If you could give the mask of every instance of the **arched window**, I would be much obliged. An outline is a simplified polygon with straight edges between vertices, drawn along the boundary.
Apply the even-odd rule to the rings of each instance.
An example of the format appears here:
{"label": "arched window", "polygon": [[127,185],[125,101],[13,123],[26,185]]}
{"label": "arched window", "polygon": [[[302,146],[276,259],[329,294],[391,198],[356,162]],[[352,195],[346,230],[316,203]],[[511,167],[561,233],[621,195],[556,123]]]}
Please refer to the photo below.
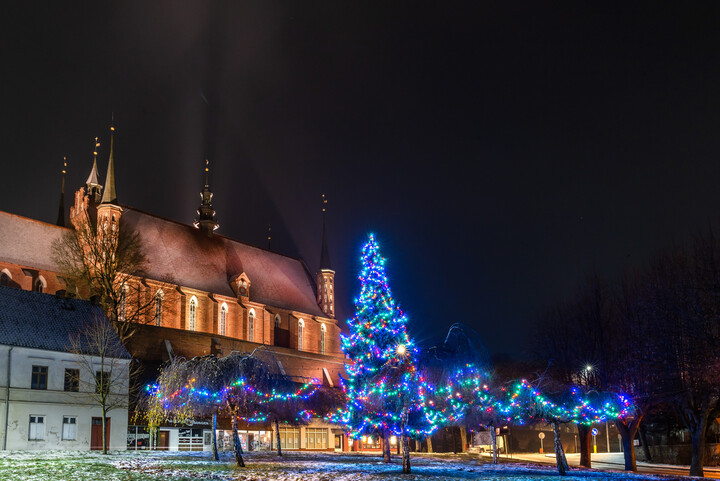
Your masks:
{"label": "arched window", "polygon": [[10,282],[12,278],[8,270],[7,269],[3,269],[0,273],[0,286],[4,286],[8,287],[10,286]]}
{"label": "arched window", "polygon": [[226,327],[227,309],[228,311],[227,304],[223,303],[220,310],[219,327],[219,334],[224,336],[225,334],[226,336]]}
{"label": "arched window", "polygon": [[118,321],[126,321],[126,308],[127,286],[125,285],[122,286],[118,305]]}
{"label": "arched window", "polygon": [[249,313],[248,320],[248,340],[252,342],[254,341],[254,326],[255,314],[254,310],[251,309]]}
{"label": "arched window", "polygon": [[162,290],[158,290],[155,295],[155,304],[154,321],[156,326],[161,326],[162,322],[162,302],[164,298],[164,293]]}
{"label": "arched window", "polygon": [[298,322],[298,350],[303,350],[303,342],[304,326],[304,322],[301,318]]}
{"label": "arched window", "polygon": [[197,300],[194,295],[189,302],[188,319],[188,330],[194,331],[196,328],[196,320]]}
{"label": "arched window", "polygon": [[34,284],[33,289],[34,291],[42,293],[46,287],[46,283],[44,278],[40,275],[36,280]]}
{"label": "arched window", "polygon": [[320,354],[325,354],[325,348],[326,330],[326,326],[325,324],[321,324],[320,341]]}
{"label": "arched window", "polygon": [[274,321],[275,327],[276,328],[280,328],[281,324],[281,318],[279,314],[276,314]]}

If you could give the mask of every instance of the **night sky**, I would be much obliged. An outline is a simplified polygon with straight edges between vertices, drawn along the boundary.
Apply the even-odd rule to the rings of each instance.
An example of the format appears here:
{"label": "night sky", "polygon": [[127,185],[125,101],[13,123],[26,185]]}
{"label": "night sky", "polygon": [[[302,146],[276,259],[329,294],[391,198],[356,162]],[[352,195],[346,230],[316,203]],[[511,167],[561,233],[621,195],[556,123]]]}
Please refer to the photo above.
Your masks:
{"label": "night sky", "polygon": [[63,156],[69,157],[68,192],[82,186],[91,168],[92,138],[102,141],[100,170],[104,180],[110,119],[114,112],[117,190],[120,203],[190,224],[199,203],[204,157],[210,158],[215,206],[223,235],[266,248],[266,225],[272,224],[272,250],[303,258],[313,273],[319,264],[321,233],[320,194],[329,196],[328,232],[341,318],[352,316],[361,245],[370,231],[379,237],[395,298],[409,314],[411,334],[422,343],[433,343],[455,321],[464,321],[482,332],[490,352],[521,355],[540,309],[571,294],[577,283],[592,271],[614,278],[627,265],[641,265],[655,252],[720,218],[720,10],[719,2],[573,2],[566,5],[547,2],[243,2],[140,2],[22,2],[4,7],[0,27],[0,144],[3,170],[0,179],[0,209],[49,222],[55,222]]}

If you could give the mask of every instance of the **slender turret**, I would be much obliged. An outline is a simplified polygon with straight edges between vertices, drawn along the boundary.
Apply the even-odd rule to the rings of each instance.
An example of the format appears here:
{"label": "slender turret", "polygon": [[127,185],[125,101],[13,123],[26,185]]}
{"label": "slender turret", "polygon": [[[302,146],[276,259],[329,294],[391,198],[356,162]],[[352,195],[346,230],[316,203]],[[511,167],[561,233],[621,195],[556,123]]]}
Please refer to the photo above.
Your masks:
{"label": "slender turret", "polygon": [[331,266],[327,239],[326,224],[326,220],[327,198],[323,193],[322,198],[322,216],[323,226],[320,265],[317,274],[317,282],[318,304],[325,314],[332,318],[335,316],[334,307],[334,278],[335,272]]}
{"label": "slender turret", "polygon": [[201,204],[197,210],[198,218],[194,221],[193,225],[210,237],[211,237],[214,231],[220,227],[215,217],[215,211],[212,205],[213,194],[210,189],[209,178],[209,160],[205,159],[205,181],[203,189],[200,194],[201,198]]}

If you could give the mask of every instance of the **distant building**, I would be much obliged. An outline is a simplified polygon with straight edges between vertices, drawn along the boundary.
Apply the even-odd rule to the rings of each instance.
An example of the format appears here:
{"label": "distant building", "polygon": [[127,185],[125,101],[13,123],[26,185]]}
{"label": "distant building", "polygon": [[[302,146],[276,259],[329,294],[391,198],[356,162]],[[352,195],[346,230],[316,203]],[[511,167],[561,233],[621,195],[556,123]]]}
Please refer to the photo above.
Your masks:
{"label": "distant building", "polygon": [[[95,223],[101,232],[116,233],[121,222],[139,234],[148,263],[145,277],[128,280],[144,305],[153,304],[138,320],[143,325],[127,345],[132,355],[153,368],[176,356],[189,357],[211,354],[223,355],[235,350],[250,352],[261,345],[274,353],[280,370],[300,381],[315,379],[326,385],[337,386],[345,364],[340,344],[340,329],[335,318],[335,288],[324,224],[321,247],[321,263],[314,276],[301,260],[242,243],[217,234],[218,224],[213,207],[207,162],[197,217],[193,225],[181,224],[120,204],[115,186],[112,139],[105,185],[100,185],[96,151],[87,184],[75,192],[69,215],[70,227],[65,227],[64,186],[56,226],[0,211],[0,285],[53,294],[67,288],[52,259],[52,244],[71,228],[88,221]],[[266,444],[279,434],[286,449],[313,449],[320,450],[347,449],[348,444],[341,430],[316,420],[308,427],[281,429],[281,433],[273,433],[270,426],[248,426],[242,441],[261,440]],[[167,449],[200,449],[203,431],[169,426],[160,433],[159,447]],[[129,434],[132,448],[148,439],[141,426],[131,426]]]}
{"label": "distant building", "polygon": [[[58,449],[81,450],[102,448],[102,417],[100,405],[92,399],[87,391],[96,385],[78,355],[69,350],[70,338],[93,323],[109,323],[101,308],[86,301],[62,298],[8,287],[0,287],[0,402],[1,435],[2,449],[15,450],[37,450]],[[128,411],[125,407],[108,412],[108,447],[113,450],[126,449]],[[113,368],[128,371],[130,356],[116,337],[112,340],[125,352],[115,360]],[[111,394],[128,400],[128,383],[117,383],[111,387]],[[90,345],[82,356],[100,366],[100,360]]]}

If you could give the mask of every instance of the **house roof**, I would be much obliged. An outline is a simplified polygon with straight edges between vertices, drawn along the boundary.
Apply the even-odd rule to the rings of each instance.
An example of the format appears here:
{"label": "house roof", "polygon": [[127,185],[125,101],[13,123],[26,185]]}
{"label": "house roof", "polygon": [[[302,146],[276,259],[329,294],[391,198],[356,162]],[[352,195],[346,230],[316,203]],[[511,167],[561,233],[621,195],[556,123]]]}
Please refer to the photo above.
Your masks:
{"label": "house roof", "polygon": [[[81,335],[89,326],[102,325],[109,326],[109,322],[100,307],[89,302],[76,299],[60,298],[52,295],[0,286],[0,344],[53,351],[72,352],[70,345],[70,337]],[[107,357],[130,358],[129,354],[111,327],[111,354]],[[83,341],[81,350],[84,354],[99,355],[98,348]]]}
{"label": "house roof", "polygon": [[149,278],[166,281],[186,287],[226,296],[235,296],[229,282],[244,272],[250,280],[250,300],[273,307],[297,311],[311,315],[326,317],[317,304],[314,280],[301,260],[289,257],[242,243],[217,234],[209,237],[199,229],[151,215],[132,208],[124,207],[123,220],[140,234],[143,249],[148,261],[147,273]]}

